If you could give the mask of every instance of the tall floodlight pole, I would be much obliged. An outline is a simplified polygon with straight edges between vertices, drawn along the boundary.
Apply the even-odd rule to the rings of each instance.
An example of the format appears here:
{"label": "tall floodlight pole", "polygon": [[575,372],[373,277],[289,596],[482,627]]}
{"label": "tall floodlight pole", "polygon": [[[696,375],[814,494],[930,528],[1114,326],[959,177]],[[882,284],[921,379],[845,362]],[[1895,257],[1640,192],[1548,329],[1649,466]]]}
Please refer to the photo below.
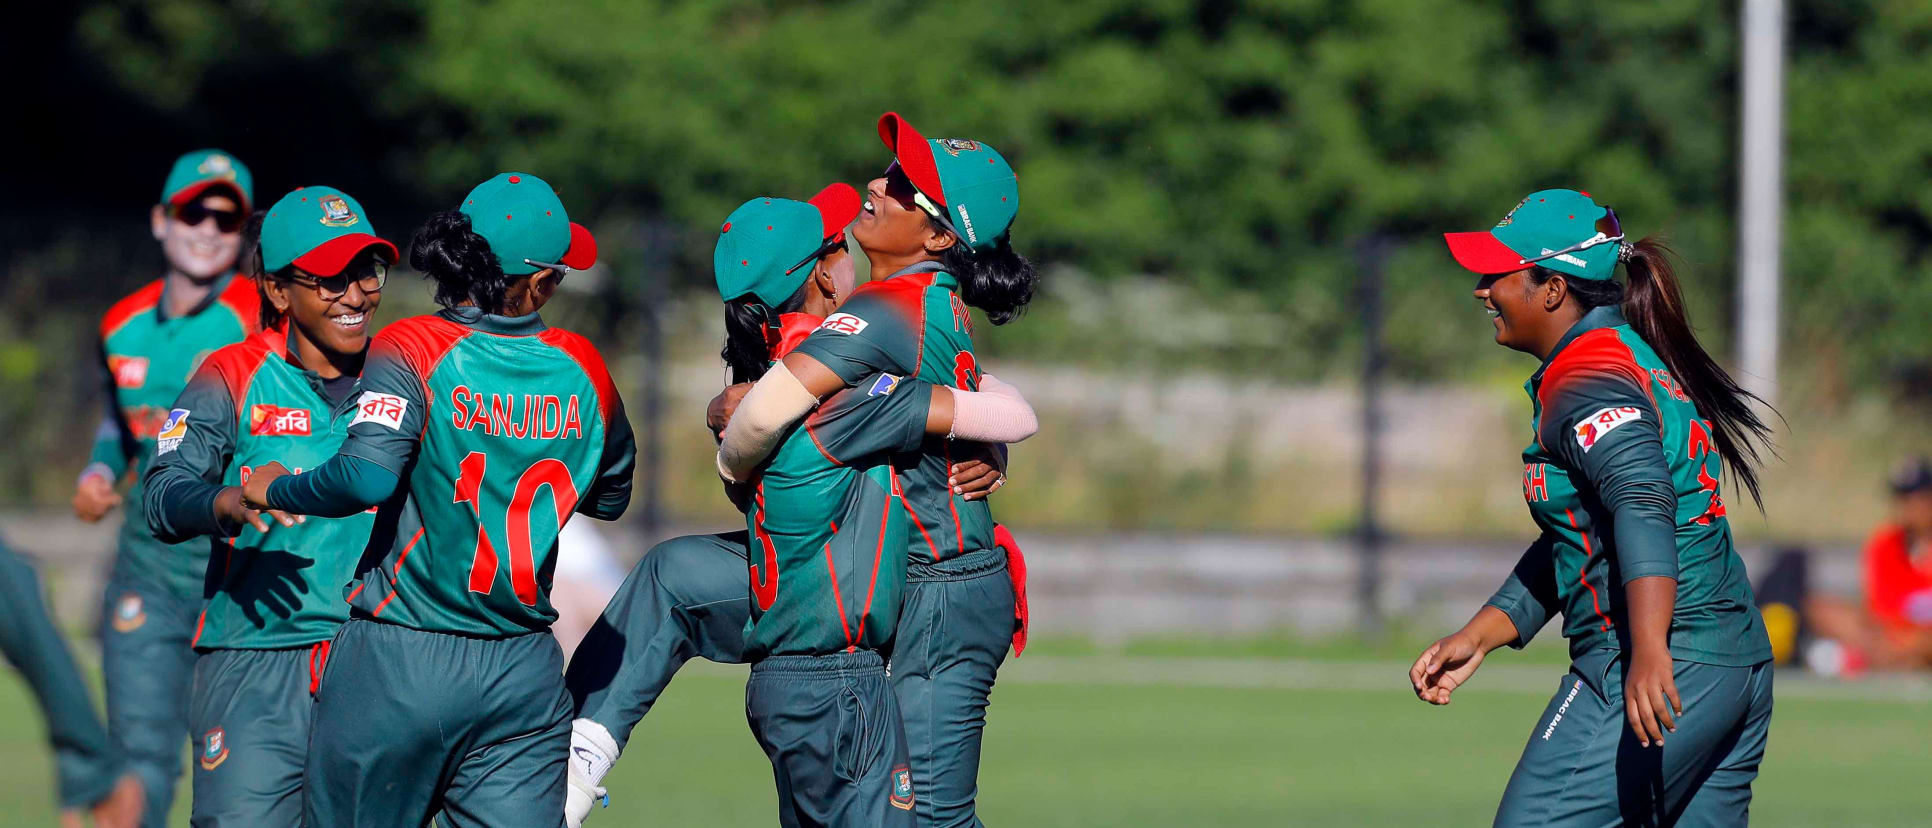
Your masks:
{"label": "tall floodlight pole", "polygon": [[1738,354],[1744,386],[1775,404],[1778,365],[1781,271],[1785,45],[1785,0],[1741,0],[1741,82],[1738,289]]}

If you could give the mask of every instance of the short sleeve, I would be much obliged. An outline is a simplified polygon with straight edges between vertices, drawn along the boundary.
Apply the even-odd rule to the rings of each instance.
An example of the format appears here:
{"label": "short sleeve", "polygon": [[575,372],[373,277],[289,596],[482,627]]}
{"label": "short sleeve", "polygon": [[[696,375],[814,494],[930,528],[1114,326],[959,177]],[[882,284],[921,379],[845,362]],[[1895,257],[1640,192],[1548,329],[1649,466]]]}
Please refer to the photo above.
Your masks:
{"label": "short sleeve", "polygon": [[812,357],[834,373],[848,386],[855,386],[868,375],[878,372],[914,377],[918,374],[923,327],[916,291],[909,300],[903,294],[911,293],[910,288],[874,289],[869,285],[854,294],[838,311],[827,318],[794,352]]}
{"label": "short sleeve", "polygon": [[916,451],[924,441],[926,420],[931,406],[933,386],[927,383],[907,380],[896,375],[880,373],[863,379],[859,384],[836,394],[820,405],[804,422],[810,436],[828,458],[842,464],[879,452]]}

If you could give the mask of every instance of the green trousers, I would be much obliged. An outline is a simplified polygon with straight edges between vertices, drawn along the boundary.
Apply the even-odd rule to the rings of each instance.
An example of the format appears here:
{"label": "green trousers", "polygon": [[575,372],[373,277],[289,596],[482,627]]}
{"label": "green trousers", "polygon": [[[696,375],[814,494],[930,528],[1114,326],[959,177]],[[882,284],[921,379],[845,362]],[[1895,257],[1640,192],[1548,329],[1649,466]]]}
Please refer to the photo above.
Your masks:
{"label": "green trousers", "polygon": [[321,646],[262,650],[222,649],[208,651],[197,659],[189,719],[196,739],[192,771],[192,825],[196,828],[243,828],[247,826],[298,826],[302,821],[303,781],[313,715],[311,689],[328,649]]}
{"label": "green trousers", "polygon": [[873,651],[823,655],[785,655],[768,657],[753,664],[746,690],[746,713],[753,732],[772,764],[777,791],[780,824],[786,828],[869,828],[873,826],[913,826],[916,796],[895,697],[886,680],[883,659]]}
{"label": "green trousers", "polygon": [[1740,826],[1748,823],[1751,786],[1764,755],[1772,710],[1772,668],[1769,662],[1749,667],[1724,667],[1677,660],[1673,675],[1684,709],[1675,733],[1667,733],[1662,747],[1641,748],[1625,717],[1623,695],[1624,658],[1619,650],[1604,649],[1576,660],[1539,720],[1510,779],[1494,822],[1498,826]]}
{"label": "green trousers", "polygon": [[304,780],[306,825],[336,828],[420,828],[434,816],[447,828],[555,826],[563,816],[571,711],[562,676],[562,653],[554,638],[544,632],[490,640],[422,631],[352,616],[333,641],[318,690]]}
{"label": "green trousers", "polygon": [[685,662],[697,656],[719,663],[743,663],[744,631],[749,615],[747,532],[741,531],[717,534],[682,536],[657,544],[634,567],[572,656],[565,678],[578,717],[591,719],[604,727],[622,750],[636,726]]}
{"label": "green trousers", "polygon": [[972,552],[937,564],[913,563],[909,568],[907,590],[888,671],[898,702],[908,742],[920,825],[947,828],[981,825],[976,813],[977,779],[989,697],[1015,631],[1015,594],[1004,553],[997,549]]}
{"label": "green trousers", "polygon": [[106,688],[106,711],[110,735],[125,750],[129,766],[141,780],[147,797],[143,828],[162,828],[166,823],[182,768],[182,745],[192,737],[188,721],[188,705],[197,655],[191,646],[200,604],[163,587],[118,575],[111,576],[103,596],[101,620],[102,662]]}
{"label": "green trousers", "polygon": [[55,753],[60,807],[79,808],[95,803],[109,793],[126,765],[110,741],[108,732],[93,705],[93,697],[49,613],[35,571],[15,553],[0,544],[0,651],[20,672],[33,691],[47,723],[48,736]]}

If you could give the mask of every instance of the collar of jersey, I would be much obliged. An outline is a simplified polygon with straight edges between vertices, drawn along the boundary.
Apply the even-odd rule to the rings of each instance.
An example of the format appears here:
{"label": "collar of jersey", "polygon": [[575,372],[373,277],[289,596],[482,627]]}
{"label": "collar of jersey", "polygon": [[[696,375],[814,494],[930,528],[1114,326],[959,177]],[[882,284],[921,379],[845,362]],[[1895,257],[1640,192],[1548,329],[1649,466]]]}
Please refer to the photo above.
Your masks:
{"label": "collar of jersey", "polygon": [[928,260],[914,264],[893,273],[888,279],[894,279],[904,276],[929,273],[933,275],[933,283],[951,290],[957,291],[958,285],[957,278],[945,270],[943,263]]}
{"label": "collar of jersey", "polygon": [[437,314],[448,320],[480,332],[504,336],[527,336],[539,334],[547,329],[539,314],[533,313],[516,317],[511,317],[485,313],[473,306],[461,306],[442,310]]}
{"label": "collar of jersey", "polygon": [[154,308],[154,312],[158,320],[164,322],[177,318],[189,318],[197,315],[211,307],[219,300],[237,274],[232,271],[216,278],[207,294],[193,307],[180,317],[174,317],[166,314],[169,280],[164,276],[162,282],[162,292]]}
{"label": "collar of jersey", "polygon": [[773,345],[771,353],[774,361],[781,359],[803,342],[822,324],[823,318],[815,315],[799,312],[780,314],[779,340]]}
{"label": "collar of jersey", "polygon": [[1617,327],[1627,324],[1619,306],[1607,305],[1591,309],[1569,329],[1543,361],[1540,367],[1525,385],[1526,390],[1530,390],[1532,395],[1548,367],[1569,344],[1586,333],[1603,328]]}

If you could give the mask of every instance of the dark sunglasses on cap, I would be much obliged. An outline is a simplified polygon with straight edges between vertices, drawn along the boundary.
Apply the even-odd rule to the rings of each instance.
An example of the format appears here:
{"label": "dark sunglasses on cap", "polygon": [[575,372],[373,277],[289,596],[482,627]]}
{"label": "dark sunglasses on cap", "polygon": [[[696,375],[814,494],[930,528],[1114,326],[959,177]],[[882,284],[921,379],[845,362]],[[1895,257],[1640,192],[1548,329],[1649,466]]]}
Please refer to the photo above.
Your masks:
{"label": "dark sunglasses on cap", "polygon": [[524,264],[541,269],[549,269],[554,271],[559,283],[563,280],[564,276],[571,272],[572,268],[562,263],[557,263],[543,262],[527,258],[522,260]]}
{"label": "dark sunglasses on cap", "polygon": [[319,299],[328,302],[346,295],[350,283],[356,284],[364,294],[378,293],[384,288],[389,265],[380,259],[372,259],[349,266],[334,276],[320,277],[298,271],[286,278],[316,291]]}
{"label": "dark sunglasses on cap", "polygon": [[790,276],[797,270],[806,266],[829,254],[845,248],[845,234],[841,231],[838,235],[828,240],[818,248],[785,271],[785,275]]}
{"label": "dark sunglasses on cap", "polygon": [[1621,242],[1625,237],[1613,209],[1605,206],[1605,215],[1595,222],[1596,234],[1590,238],[1565,248],[1533,257],[1520,259],[1519,264],[1530,264],[1591,248],[1602,244]]}
{"label": "dark sunglasses on cap", "polygon": [[216,210],[208,208],[201,201],[197,200],[174,208],[172,212],[175,219],[189,226],[197,226],[211,217],[215,220],[217,227],[222,233],[231,234],[239,232],[245,220],[245,216],[242,212],[234,210]]}
{"label": "dark sunglasses on cap", "polygon": [[914,185],[895,158],[885,172],[887,198],[891,198],[909,211],[914,210],[926,213],[943,229],[953,234],[963,244],[966,237],[955,229],[947,216],[947,212]]}

